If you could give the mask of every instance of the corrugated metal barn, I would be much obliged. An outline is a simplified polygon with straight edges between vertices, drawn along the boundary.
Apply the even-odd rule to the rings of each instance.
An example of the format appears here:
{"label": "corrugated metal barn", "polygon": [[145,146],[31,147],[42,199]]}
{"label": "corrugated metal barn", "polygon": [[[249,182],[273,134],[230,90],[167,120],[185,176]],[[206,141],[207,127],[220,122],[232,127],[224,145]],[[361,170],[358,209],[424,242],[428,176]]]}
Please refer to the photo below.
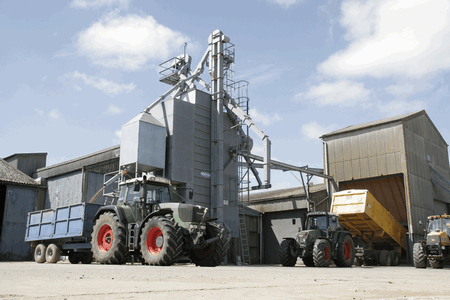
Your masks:
{"label": "corrugated metal barn", "polygon": [[[42,209],[43,199],[45,189],[41,187],[38,182],[9,164],[4,160],[0,159],[0,260],[31,260],[33,257],[33,250],[28,243],[24,242],[27,215],[30,210]],[[25,154],[24,157],[29,157]]]}
{"label": "corrugated metal barn", "polygon": [[412,243],[423,235],[423,227],[418,226],[420,219],[423,223],[428,215],[448,213],[450,199],[449,194],[442,187],[450,178],[449,171],[448,146],[445,141],[424,110],[413,113],[349,127],[326,134],[321,137],[324,143],[324,163],[327,174],[332,175],[339,184],[340,190],[353,189],[368,189],[385,208],[402,224],[407,228],[409,235],[409,247],[412,252]]}

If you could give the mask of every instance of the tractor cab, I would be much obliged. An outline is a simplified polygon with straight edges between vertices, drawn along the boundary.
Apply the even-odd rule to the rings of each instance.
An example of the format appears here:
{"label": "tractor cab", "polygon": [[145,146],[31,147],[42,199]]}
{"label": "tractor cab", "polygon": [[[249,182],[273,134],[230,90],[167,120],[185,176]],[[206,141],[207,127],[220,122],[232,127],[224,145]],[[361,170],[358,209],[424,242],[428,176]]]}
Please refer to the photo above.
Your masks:
{"label": "tractor cab", "polygon": [[307,215],[307,220],[306,229],[309,230],[317,230],[315,229],[324,230],[328,230],[329,227],[331,231],[334,231],[340,229],[340,226],[338,216],[334,214],[326,212],[312,212]]}

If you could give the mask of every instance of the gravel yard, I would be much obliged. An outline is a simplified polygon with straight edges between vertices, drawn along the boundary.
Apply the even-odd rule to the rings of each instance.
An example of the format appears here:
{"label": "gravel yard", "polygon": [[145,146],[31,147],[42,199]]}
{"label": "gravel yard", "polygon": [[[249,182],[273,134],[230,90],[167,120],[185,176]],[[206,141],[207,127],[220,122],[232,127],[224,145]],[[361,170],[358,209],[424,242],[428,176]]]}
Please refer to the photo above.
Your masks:
{"label": "gravel yard", "polygon": [[69,300],[82,299],[216,299],[413,299],[450,299],[449,269],[416,269],[410,266],[387,267],[317,268],[308,268],[299,264],[294,267],[282,267],[278,265],[258,265],[241,267],[230,265],[208,268],[196,267],[190,264],[167,267],[154,267],[138,265],[101,265],[97,264],[85,265],[80,264],[72,265],[64,260],[55,264],[38,264],[34,262],[0,262],[0,299],[65,299]]}

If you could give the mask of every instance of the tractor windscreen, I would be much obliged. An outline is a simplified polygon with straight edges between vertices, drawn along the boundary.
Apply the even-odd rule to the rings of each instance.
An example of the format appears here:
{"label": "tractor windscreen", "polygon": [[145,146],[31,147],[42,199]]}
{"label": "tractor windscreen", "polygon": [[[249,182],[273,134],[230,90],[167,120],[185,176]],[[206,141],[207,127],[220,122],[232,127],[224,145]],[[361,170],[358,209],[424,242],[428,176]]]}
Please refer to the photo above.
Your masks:
{"label": "tractor windscreen", "polygon": [[428,223],[427,231],[430,232],[436,232],[441,231],[441,225],[440,227],[441,219],[430,219]]}
{"label": "tractor windscreen", "polygon": [[310,217],[308,220],[307,229],[311,230],[312,229],[316,229],[327,230],[327,216],[323,215],[324,216],[318,216]]}
{"label": "tractor windscreen", "polygon": [[150,184],[146,184],[147,190],[147,203],[156,202],[162,203],[166,203],[170,202],[170,198],[169,189],[166,187],[158,186]]}
{"label": "tractor windscreen", "polygon": [[442,219],[443,231],[445,231],[450,237],[450,219],[446,218],[444,218]]}

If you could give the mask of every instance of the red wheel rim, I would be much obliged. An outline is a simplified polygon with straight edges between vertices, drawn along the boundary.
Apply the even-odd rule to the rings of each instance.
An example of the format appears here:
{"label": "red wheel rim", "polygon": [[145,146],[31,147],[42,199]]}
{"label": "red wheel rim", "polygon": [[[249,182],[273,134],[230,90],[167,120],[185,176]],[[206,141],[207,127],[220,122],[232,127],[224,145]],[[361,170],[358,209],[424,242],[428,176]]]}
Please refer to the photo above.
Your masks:
{"label": "red wheel rim", "polygon": [[330,260],[329,259],[329,248],[327,245],[324,249],[325,256],[324,259],[326,261]]}
{"label": "red wheel rim", "polygon": [[197,258],[202,259],[206,258],[209,254],[211,250],[211,246],[209,246],[203,249],[195,249],[194,252]]}
{"label": "red wheel rim", "polygon": [[351,258],[352,252],[351,246],[349,242],[345,242],[344,245],[344,256],[346,260],[349,260]]}
{"label": "red wheel rim", "polygon": [[113,241],[113,233],[111,228],[107,223],[100,228],[97,238],[98,249],[102,252],[105,253],[109,251],[111,247],[111,245]]}
{"label": "red wheel rim", "polygon": [[161,252],[163,245],[164,241],[163,240],[163,234],[159,227],[152,227],[148,233],[146,243],[147,248],[148,252],[152,255],[157,255]]}

